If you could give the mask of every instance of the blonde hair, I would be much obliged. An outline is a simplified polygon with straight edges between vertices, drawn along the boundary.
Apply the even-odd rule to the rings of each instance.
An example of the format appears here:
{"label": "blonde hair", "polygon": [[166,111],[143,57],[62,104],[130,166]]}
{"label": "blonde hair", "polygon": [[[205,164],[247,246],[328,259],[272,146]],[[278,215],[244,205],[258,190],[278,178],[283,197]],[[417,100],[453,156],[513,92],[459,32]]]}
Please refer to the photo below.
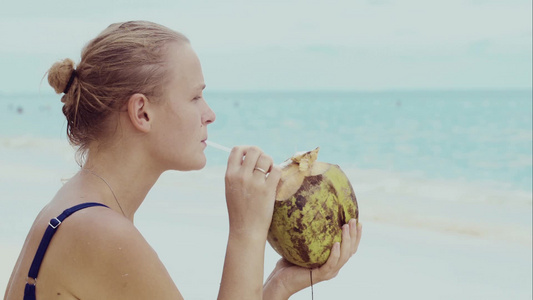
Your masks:
{"label": "blonde hair", "polygon": [[188,43],[189,41],[185,36],[164,26],[146,21],[132,21],[128,22],[112,24],[86,45],[82,51],[80,63],[76,67],[71,59],[65,59],[52,65],[48,72],[48,82],[58,94],[65,92],[61,99],[64,104],[62,109],[67,121],[67,135],[70,143],[78,147],[78,155],[83,157],[86,153],[91,142],[100,138],[104,132],[110,114],[119,110],[134,93],[142,93],[150,99],[155,99],[162,95],[163,88],[169,77],[169,71],[166,65],[168,48],[170,43]]}

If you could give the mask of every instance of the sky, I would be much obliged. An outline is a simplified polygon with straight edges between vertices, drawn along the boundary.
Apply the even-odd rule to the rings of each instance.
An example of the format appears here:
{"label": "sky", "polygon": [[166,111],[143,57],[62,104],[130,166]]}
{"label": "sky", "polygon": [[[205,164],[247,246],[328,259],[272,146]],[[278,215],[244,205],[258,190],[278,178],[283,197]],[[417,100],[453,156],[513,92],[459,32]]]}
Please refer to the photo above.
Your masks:
{"label": "sky", "polygon": [[67,57],[79,62],[82,47],[111,23],[132,20],[150,20],[184,33],[189,38],[201,61],[208,90],[354,90],[358,91],[432,89],[532,89],[532,0],[354,0],[306,1],[292,0],[278,1],[232,0],[228,1],[136,0],[104,0],[76,1],[72,0],[24,1],[0,0],[0,93],[17,93],[52,92],[46,81],[41,81],[49,67],[56,61]]}

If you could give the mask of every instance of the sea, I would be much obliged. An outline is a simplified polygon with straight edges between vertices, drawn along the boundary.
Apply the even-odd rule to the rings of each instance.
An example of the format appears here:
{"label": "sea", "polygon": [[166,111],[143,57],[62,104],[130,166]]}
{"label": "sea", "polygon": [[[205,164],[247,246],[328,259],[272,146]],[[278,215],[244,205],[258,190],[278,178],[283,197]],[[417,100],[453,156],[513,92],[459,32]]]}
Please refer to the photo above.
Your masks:
{"label": "sea", "polygon": [[[341,166],[353,186],[359,206],[359,220],[363,225],[363,236],[359,249],[334,280],[314,285],[315,299],[388,299],[393,297],[403,299],[531,299],[532,199],[532,90],[391,91],[353,92],[343,91],[237,92],[207,91],[203,94],[216,115],[215,123],[209,125],[209,140],[228,148],[237,145],[256,145],[280,164],[297,152],[320,148],[318,160]],[[165,172],[151,190],[135,216],[135,225],[154,249],[187,300],[216,298],[222,272],[229,227],[224,191],[224,174],[228,153],[209,147],[205,151],[208,163],[203,170],[188,172]],[[78,171],[74,151],[68,143],[60,95],[38,94],[0,95],[0,289],[6,285],[25,237],[35,217],[67,179]],[[265,279],[280,257],[270,246],[265,249]],[[290,299],[311,299],[313,293],[307,288]]]}
{"label": "sea", "polygon": [[[277,162],[281,163],[294,153],[320,147],[319,160],[336,164],[344,168],[372,169],[428,179],[447,180],[455,182],[488,184],[502,189],[519,190],[532,193],[532,90],[467,90],[463,91],[386,91],[364,92],[331,91],[249,92],[227,92],[205,91],[205,98],[218,117],[209,127],[209,140],[228,147],[239,145],[258,145]],[[53,139],[67,142],[65,121],[61,111],[60,96],[52,94],[20,94],[0,95],[0,138],[4,146],[24,144],[25,139]],[[217,149],[207,149],[208,166],[225,166],[227,156],[217,153]],[[36,147],[35,143],[27,143],[29,147]],[[46,143],[41,143],[39,147],[46,147]]]}

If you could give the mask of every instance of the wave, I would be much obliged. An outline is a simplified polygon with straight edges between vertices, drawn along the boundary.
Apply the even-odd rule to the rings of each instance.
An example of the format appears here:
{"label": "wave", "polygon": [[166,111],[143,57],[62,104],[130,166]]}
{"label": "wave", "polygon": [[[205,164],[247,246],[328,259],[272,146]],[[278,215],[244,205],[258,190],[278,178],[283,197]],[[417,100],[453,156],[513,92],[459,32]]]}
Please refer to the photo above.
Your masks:
{"label": "wave", "polygon": [[[453,179],[439,179],[425,177],[423,172],[415,172],[405,173],[387,170],[350,168],[344,169],[354,188],[360,208],[360,216],[362,221],[380,222],[429,230],[485,238],[494,238],[522,243],[531,245],[532,219],[531,215],[533,198],[531,191],[516,189],[505,183],[499,182],[468,181],[461,178]],[[12,180],[16,183],[30,182],[49,182],[53,176],[58,182],[73,175],[78,168],[75,159],[75,150],[66,140],[25,136],[10,138],[0,138],[0,150],[2,154],[0,161],[0,178]],[[186,198],[203,193],[200,197],[224,202],[223,182],[225,166],[217,164],[213,165],[209,164],[201,171],[183,173],[179,172],[167,172],[160,179],[153,191],[160,194],[161,198],[177,199],[176,195],[184,191]],[[204,200],[202,204],[190,203],[185,210],[206,212]],[[223,215],[225,211],[219,208],[209,213],[213,215]],[[169,207],[175,204],[169,202]]]}
{"label": "wave", "polygon": [[486,238],[493,238],[530,245],[532,241],[532,193],[528,191],[511,189],[505,185],[492,182],[468,182],[461,180],[448,180],[424,178],[417,174],[409,174],[379,170],[362,170],[350,169],[345,171],[353,186],[359,203],[361,220],[380,222],[429,230]]}

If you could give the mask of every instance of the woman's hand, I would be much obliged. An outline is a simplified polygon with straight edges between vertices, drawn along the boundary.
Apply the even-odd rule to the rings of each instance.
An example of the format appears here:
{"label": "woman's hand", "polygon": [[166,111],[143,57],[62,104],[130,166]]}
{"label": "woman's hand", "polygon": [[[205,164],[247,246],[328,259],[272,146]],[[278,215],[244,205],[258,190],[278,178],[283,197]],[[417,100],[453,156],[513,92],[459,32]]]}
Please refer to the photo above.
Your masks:
{"label": "woman's hand", "polygon": [[266,238],[271,221],[274,205],[276,188],[281,175],[281,171],[278,166],[273,166],[273,161],[271,157],[265,154],[258,147],[250,147],[242,146],[233,148],[228,160],[227,172],[225,178],[226,198],[229,216],[230,226],[230,234],[250,234],[256,237],[262,238]]}
{"label": "woman's hand", "polygon": [[279,260],[271,274],[264,284],[263,299],[287,299],[292,295],[301,290],[311,285],[310,270],[312,273],[313,284],[334,278],[352,255],[356,253],[362,234],[362,224],[357,224],[356,220],[352,219],[342,227],[342,242],[333,244],[330,256],[325,264],[318,268],[312,270],[293,265],[283,259]]}
{"label": "woman's hand", "polygon": [[229,216],[230,231],[218,300],[229,299],[233,300],[242,299],[262,299],[262,293],[264,262],[264,256],[267,234],[271,222],[274,205],[276,188],[281,175],[281,170],[273,165],[272,159],[256,147],[234,147],[230,155],[225,179],[226,187],[226,198]]}

